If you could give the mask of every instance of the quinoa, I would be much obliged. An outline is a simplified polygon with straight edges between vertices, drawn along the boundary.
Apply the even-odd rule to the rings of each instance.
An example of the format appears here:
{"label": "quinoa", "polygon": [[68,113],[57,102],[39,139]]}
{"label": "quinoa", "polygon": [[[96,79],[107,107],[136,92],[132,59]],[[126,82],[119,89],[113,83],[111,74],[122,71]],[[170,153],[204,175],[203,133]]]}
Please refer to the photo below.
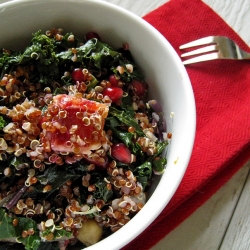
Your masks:
{"label": "quinoa", "polygon": [[[68,244],[75,244],[85,221],[94,220],[103,231],[101,239],[118,230],[132,219],[134,215],[142,209],[147,199],[147,189],[150,185],[154,174],[161,174],[164,170],[167,160],[161,156],[169,141],[160,139],[165,132],[160,129],[165,122],[161,112],[156,112],[147,102],[148,86],[130,55],[127,44],[120,50],[114,50],[109,46],[100,42],[98,34],[91,32],[91,40],[83,41],[78,39],[71,33],[63,35],[62,29],[50,29],[43,34],[39,31],[33,35],[33,48],[40,43],[42,50],[31,51],[29,59],[20,59],[27,55],[27,48],[21,58],[10,50],[2,50],[2,57],[19,58],[14,64],[5,61],[0,82],[0,117],[6,122],[0,131],[0,204],[7,218],[12,218],[11,225],[18,228],[20,218],[28,218],[38,225],[27,229],[21,228],[20,238],[22,243],[31,236],[38,235],[40,241],[61,241],[65,243],[61,248]],[[82,55],[89,48],[97,48],[102,45],[105,51],[110,50],[109,55],[104,60],[100,51],[93,51],[93,55],[101,57],[99,62]],[[44,47],[49,48],[46,55],[43,51]],[[49,64],[41,66],[41,62]],[[167,137],[171,139],[170,132]],[[10,236],[7,240],[12,241]]]}

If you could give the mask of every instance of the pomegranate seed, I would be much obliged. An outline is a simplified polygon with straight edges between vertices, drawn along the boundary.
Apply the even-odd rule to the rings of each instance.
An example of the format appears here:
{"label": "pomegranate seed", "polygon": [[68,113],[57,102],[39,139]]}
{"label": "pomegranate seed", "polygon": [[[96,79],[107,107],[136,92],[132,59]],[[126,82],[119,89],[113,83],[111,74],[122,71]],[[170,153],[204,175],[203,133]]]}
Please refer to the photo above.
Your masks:
{"label": "pomegranate seed", "polygon": [[98,34],[94,32],[90,32],[86,34],[86,39],[87,41],[91,39],[95,38],[100,41],[100,38]]}
{"label": "pomegranate seed", "polygon": [[146,89],[146,84],[138,80],[132,80],[131,84],[133,88],[135,93],[137,96],[141,96],[145,93]]}
{"label": "pomegranate seed", "polygon": [[123,95],[123,90],[121,88],[117,87],[111,87],[113,86],[109,87],[108,87],[103,90],[103,94],[104,96],[108,96],[112,101],[112,102],[116,102],[121,99],[121,98]]}
{"label": "pomegranate seed", "polygon": [[127,146],[123,143],[119,143],[114,145],[111,147],[111,153],[112,157],[113,157],[117,160],[123,163],[128,164],[131,162],[131,153]]}
{"label": "pomegranate seed", "polygon": [[118,78],[114,75],[110,75],[109,77],[109,81],[111,85],[112,86],[117,87],[118,85],[119,79],[116,79]]}
{"label": "pomegranate seed", "polygon": [[84,76],[82,72],[82,69],[78,68],[76,68],[72,73],[72,75],[71,75],[74,82],[78,82],[76,81],[82,82],[84,80]]}

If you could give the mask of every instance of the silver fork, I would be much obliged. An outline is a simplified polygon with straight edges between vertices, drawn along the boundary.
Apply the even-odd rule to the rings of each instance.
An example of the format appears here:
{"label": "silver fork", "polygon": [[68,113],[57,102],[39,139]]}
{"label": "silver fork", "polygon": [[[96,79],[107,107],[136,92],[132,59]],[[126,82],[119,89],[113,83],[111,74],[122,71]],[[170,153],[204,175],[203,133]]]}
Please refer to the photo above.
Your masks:
{"label": "silver fork", "polygon": [[192,51],[182,54],[181,57],[188,57],[196,55],[198,56],[194,57],[193,57],[182,62],[185,65],[199,62],[220,59],[232,59],[237,60],[250,59],[250,53],[248,53],[240,48],[235,42],[227,37],[219,36],[208,36],[185,44],[180,46],[179,48],[182,49],[187,49],[193,47],[207,45],[204,47],[202,47]]}

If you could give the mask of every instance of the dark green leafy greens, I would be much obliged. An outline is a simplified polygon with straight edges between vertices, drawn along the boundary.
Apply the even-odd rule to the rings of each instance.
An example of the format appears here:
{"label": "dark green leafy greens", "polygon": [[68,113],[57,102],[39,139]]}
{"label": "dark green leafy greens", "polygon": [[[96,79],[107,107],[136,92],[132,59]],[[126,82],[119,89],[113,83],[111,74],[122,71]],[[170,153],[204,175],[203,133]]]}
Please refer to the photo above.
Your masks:
{"label": "dark green leafy greens", "polygon": [[[133,78],[142,79],[144,78],[136,66],[131,74],[126,68],[125,65],[131,62],[119,52],[113,49],[112,47],[105,43],[101,42],[95,38],[93,38],[85,43],[85,44],[81,46],[76,49],[77,52],[75,60],[75,63],[79,63],[85,66],[90,69],[99,71],[104,69],[108,70],[109,69],[120,76],[122,80],[126,82],[130,82]],[[68,50],[57,54],[57,57],[60,61],[60,63],[67,61],[71,61],[74,54],[72,50]],[[123,66],[125,70],[124,74],[120,74],[116,69],[117,65]],[[131,56],[129,58],[133,60]]]}
{"label": "dark green leafy greens", "polygon": [[[18,220],[18,225],[14,226],[13,224],[13,220],[14,218],[9,216],[5,211],[4,209],[0,208],[0,220],[1,224],[0,237],[1,240],[6,240],[14,242],[18,241],[23,243],[25,245],[25,249],[28,250],[38,250],[41,240],[39,235],[39,231],[38,231],[36,222],[31,219],[23,217],[17,218]],[[35,231],[33,235],[29,235],[25,238],[22,237],[22,233],[25,229],[26,231],[31,230],[31,229]]]}
{"label": "dark green leafy greens", "polygon": [[109,116],[112,116],[117,118],[120,122],[120,123],[124,124],[128,126],[132,126],[136,129],[136,133],[140,136],[143,136],[144,134],[142,130],[136,121],[131,115],[130,113],[123,110],[119,110],[111,106],[109,109]]}
{"label": "dark green leafy greens", "polygon": [[24,50],[24,52],[2,52],[2,56],[0,60],[0,67],[2,72],[2,76],[7,73],[7,74],[15,67],[21,65],[24,70],[30,75],[30,79],[33,80],[37,79],[40,83],[48,84],[52,82],[53,80],[57,80],[59,72],[58,69],[58,64],[59,62],[57,57],[56,57],[54,41],[39,31],[33,35],[33,37],[31,41],[31,45]]}
{"label": "dark green leafy greens", "polygon": [[42,232],[42,237],[48,236],[49,234],[53,233],[54,237],[54,239],[70,238],[72,238],[72,233],[60,228],[59,230],[55,229],[51,226],[52,227],[46,228],[46,230]]}
{"label": "dark green leafy greens", "polygon": [[[87,65],[91,63],[92,62],[95,67],[99,69],[103,67],[104,64],[105,66],[113,61],[115,57],[119,56],[119,53],[111,48],[110,46],[101,42],[94,38],[88,41],[83,45],[77,48],[77,54],[76,61],[74,62],[79,62],[84,64]],[[71,49],[60,53],[56,56],[63,61],[71,61],[74,54]]]}
{"label": "dark green leafy greens", "polygon": [[4,128],[7,123],[6,122],[3,116],[1,114],[0,117],[0,131]]}
{"label": "dark green leafy greens", "polygon": [[103,199],[106,202],[110,201],[113,196],[113,192],[112,190],[108,190],[107,187],[107,183],[103,180],[99,180],[99,181],[95,183],[96,189],[97,190],[93,193],[94,197],[98,199],[99,198]]}
{"label": "dark green leafy greens", "polygon": [[[104,70],[110,70],[119,75],[124,81],[128,82],[135,78],[138,79],[143,79],[142,75],[135,65],[133,72],[129,73],[125,67],[125,73],[121,75],[117,72],[116,68],[119,64],[123,66],[129,63],[135,63],[130,61],[121,53],[111,47],[107,44],[101,42],[96,39],[91,39],[82,45],[77,47],[81,42],[76,39],[71,44],[67,39],[72,33],[65,34],[61,41],[49,37],[45,35],[40,31],[34,33],[30,45],[23,52],[19,52],[7,50],[2,50],[0,57],[0,62],[1,78],[5,74],[7,74],[19,66],[29,75],[30,80],[35,80],[46,85],[61,81],[60,72],[60,68],[63,70],[68,70],[62,66],[66,64],[70,65],[76,65],[88,68],[95,72],[100,72]],[[74,54],[71,48],[75,46],[77,49],[77,53],[76,60],[72,61]],[[70,83],[70,79],[68,79],[66,83]],[[132,60],[132,56],[128,57]]]}
{"label": "dark green leafy greens", "polygon": [[[22,197],[30,197],[35,198],[42,201],[43,200],[48,199],[48,197],[58,190],[61,186],[69,180],[73,180],[80,177],[80,175],[72,174],[68,172],[63,168],[60,168],[62,167],[56,165],[52,165],[44,171],[42,175],[37,175],[37,179],[40,181],[35,185],[34,186],[34,190],[31,192],[27,193]],[[52,188],[50,191],[46,192],[43,191],[44,185],[41,183],[48,183]]]}
{"label": "dark green leafy greens", "polygon": [[[1,78],[6,74],[18,73],[22,79],[28,76],[26,80],[33,86],[41,84],[42,88],[51,87],[53,95],[68,93],[66,88],[74,82],[70,75],[64,75],[64,71],[69,71],[73,68],[86,68],[91,72],[92,77],[87,86],[87,92],[89,92],[110,75],[114,73],[125,83],[125,89],[129,94],[123,97],[119,105],[115,104],[109,107],[109,113],[105,123],[105,130],[111,129],[114,142],[123,142],[136,157],[136,163],[127,164],[117,163],[119,167],[132,171],[145,190],[149,184],[153,174],[163,172],[166,164],[166,158],[159,157],[167,146],[167,142],[156,141],[156,154],[150,156],[143,152],[141,146],[136,142],[135,138],[146,136],[135,118],[135,110],[133,109],[128,87],[133,79],[144,81],[143,76],[134,61],[129,51],[122,49],[116,50],[110,46],[94,38],[86,42],[81,41],[76,38],[72,41],[69,39],[72,33],[67,34],[60,40],[45,35],[40,31],[34,33],[30,45],[22,51],[1,50],[0,55],[0,62]],[[37,174],[37,183],[32,185],[32,189],[22,195],[23,199],[30,197],[41,203],[50,199],[53,208],[60,190],[66,182],[73,181],[72,188],[79,188],[80,193],[78,200],[80,204],[84,204],[89,194],[87,187],[81,186],[82,176],[89,174],[88,164],[85,160],[59,166],[53,163]],[[58,249],[58,244],[54,242],[48,242],[41,244],[41,239],[36,225],[45,219],[41,216],[33,220],[25,217],[18,217],[19,222],[18,226],[13,226],[13,217],[7,214],[5,208],[0,208],[0,240],[17,241],[25,244],[25,249],[30,250]],[[20,176],[16,174],[20,169],[25,176],[34,162],[24,154],[20,156],[10,155],[4,156],[0,155],[0,168],[0,185],[8,187],[14,183],[20,181]],[[90,184],[95,185],[95,190],[92,194],[95,200],[102,199],[108,204],[117,196],[116,190],[108,189],[107,182],[110,177],[106,172],[97,170],[91,173]],[[3,133],[2,129],[9,123],[7,116],[0,114],[0,137]],[[55,238],[73,236],[64,229],[54,231]],[[23,239],[22,231],[34,228],[34,234]],[[13,174],[7,177],[3,173],[7,165]],[[45,236],[51,233],[52,228],[47,228],[41,235]],[[51,185],[51,190],[44,192],[44,183]],[[133,64],[132,72],[126,68],[126,64]],[[125,69],[122,75],[116,67],[121,66]],[[6,243],[0,243],[0,249],[7,249]],[[131,126],[136,130],[132,133],[126,129]],[[47,105],[41,108],[43,113],[47,110]],[[26,98],[33,93],[28,89]],[[152,112],[145,109],[140,112]],[[9,107],[14,104],[4,103]],[[0,99],[0,106],[4,100]]]}
{"label": "dark green leafy greens", "polygon": [[21,155],[21,156],[16,157],[18,156],[11,157],[9,160],[10,160],[10,165],[15,167],[16,168],[17,168],[21,165],[25,164],[27,167],[31,164],[31,160],[26,156],[25,155]]}

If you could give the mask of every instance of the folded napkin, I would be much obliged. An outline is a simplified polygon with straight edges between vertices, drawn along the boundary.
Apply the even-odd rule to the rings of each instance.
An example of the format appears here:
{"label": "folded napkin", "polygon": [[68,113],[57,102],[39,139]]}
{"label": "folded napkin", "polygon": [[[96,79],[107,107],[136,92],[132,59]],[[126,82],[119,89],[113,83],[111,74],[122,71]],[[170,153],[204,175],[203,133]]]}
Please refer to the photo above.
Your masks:
{"label": "folded napkin", "polygon": [[[197,109],[197,129],[193,152],[189,165],[180,186],[170,202],[158,217],[145,231],[122,250],[149,249],[177,226],[201,205],[224,184],[250,158],[250,61],[228,61],[218,60],[191,65],[186,67],[193,87]],[[143,17],[165,36],[180,56],[179,46],[190,41],[210,35],[217,35],[228,36],[237,42],[243,49],[250,51],[246,44],[240,38],[213,10],[200,0],[172,0]]]}

